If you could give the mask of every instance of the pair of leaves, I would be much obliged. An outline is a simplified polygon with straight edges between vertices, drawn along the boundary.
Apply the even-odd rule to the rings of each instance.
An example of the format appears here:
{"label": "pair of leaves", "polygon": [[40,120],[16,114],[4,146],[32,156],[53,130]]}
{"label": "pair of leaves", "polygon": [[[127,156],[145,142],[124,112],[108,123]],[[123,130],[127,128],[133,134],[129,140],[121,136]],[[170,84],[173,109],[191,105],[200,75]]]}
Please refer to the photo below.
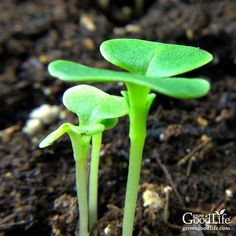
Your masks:
{"label": "pair of leaves", "polygon": [[71,124],[67,123],[62,124],[58,129],[54,131],[50,134],[38,145],[42,148],[50,145],[57,139],[67,132],[69,134],[74,133],[81,135],[86,135],[91,136],[97,133],[101,133],[106,129],[110,129],[116,125],[118,121],[118,117],[125,116],[128,112],[128,107],[126,102],[123,97],[115,96],[110,95],[94,87],[87,85],[79,85],[71,88],[66,91],[63,96],[63,102],[66,107],[71,111],[77,114],[80,119],[80,126],[75,126]]}
{"label": "pair of leaves", "polygon": [[128,112],[128,108],[126,102],[123,97],[110,95],[92,86],[86,85],[79,85],[69,89],[64,93],[63,98],[63,102],[66,107],[71,111],[77,114],[81,121],[82,125],[91,125],[100,123],[107,119],[110,124],[109,119],[114,119],[126,115]]}
{"label": "pair of leaves", "polygon": [[68,81],[107,82],[118,82],[122,81],[126,83],[133,83],[144,86],[171,97],[182,99],[196,98],[205,95],[209,90],[210,86],[207,81],[197,78],[170,77],[178,74],[186,72],[199,67],[207,63],[212,60],[212,55],[207,52],[197,48],[187,46],[159,43],[135,39],[112,39],[104,42],[101,46],[101,52],[104,57],[113,64],[131,72],[132,74],[125,72],[120,72],[109,70],[93,68],[76,63],[62,60],[58,60],[51,63],[50,62],[49,69],[50,74],[62,80]]}
{"label": "pair of leaves", "polygon": [[113,64],[130,72],[134,74],[140,74],[144,75],[148,77],[170,77],[187,72],[202,66],[212,60],[212,55],[205,51],[195,47],[155,42],[137,39],[111,39],[113,40],[108,40],[102,43],[100,47],[100,50],[104,58]]}

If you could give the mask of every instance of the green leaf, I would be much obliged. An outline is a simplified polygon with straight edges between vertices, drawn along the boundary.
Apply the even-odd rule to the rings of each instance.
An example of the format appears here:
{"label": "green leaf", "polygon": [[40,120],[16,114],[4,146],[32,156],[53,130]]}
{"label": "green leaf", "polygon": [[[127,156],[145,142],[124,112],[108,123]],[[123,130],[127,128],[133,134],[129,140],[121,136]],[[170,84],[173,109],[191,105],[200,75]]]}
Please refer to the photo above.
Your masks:
{"label": "green leaf", "polygon": [[156,78],[127,73],[128,72],[120,72],[102,69],[93,68],[74,62],[59,60],[52,62],[49,66],[49,71],[51,75],[57,77],[62,80],[76,82],[118,82],[122,81],[128,83],[133,83],[141,85],[155,90],[160,93],[176,98],[184,99],[195,98],[200,97],[206,95],[209,90],[210,86],[208,81],[202,79],[196,78],[192,79],[184,78]]}
{"label": "green leaf", "polygon": [[57,129],[51,133],[45,138],[43,139],[39,145],[40,148],[44,148],[51,145],[59,138],[66,133],[68,133],[70,131],[78,132],[78,127],[73,125],[69,123],[64,123]]}
{"label": "green leaf", "polygon": [[165,95],[176,98],[181,99],[188,99],[197,98],[205,95],[209,92],[210,86],[209,82],[205,80],[196,78],[182,78],[177,77],[173,78],[166,78],[158,79],[157,84],[159,88],[158,92]]}
{"label": "green leaf", "polygon": [[99,123],[104,120],[111,119],[123,116],[128,113],[128,108],[125,100],[123,97],[110,95],[92,86],[86,85],[79,85],[69,89],[64,93],[63,98],[63,102],[66,107],[71,111],[77,114],[80,119],[80,123],[83,125],[89,125]]}
{"label": "green leaf", "polygon": [[112,129],[112,128],[116,126],[118,122],[118,118],[113,118],[111,119],[105,119],[101,121],[101,124],[104,125],[106,130]]}
{"label": "green leaf", "polygon": [[51,145],[58,139],[66,133],[69,135],[70,135],[73,133],[80,135],[84,135],[91,136],[95,134],[100,133],[104,131],[105,127],[103,124],[99,124],[80,126],[76,126],[69,123],[64,123],[58,128],[47,136],[47,137],[43,139],[39,145],[40,148],[44,148]]}
{"label": "green leaf", "polygon": [[108,40],[102,43],[100,47],[100,50],[104,58],[115,65],[118,66],[135,74],[140,74],[145,75],[149,77],[169,77],[190,71],[206,64],[212,60],[212,55],[205,51],[195,47],[185,46],[182,45],[168,44],[148,41],[136,39],[111,39],[113,40]]}

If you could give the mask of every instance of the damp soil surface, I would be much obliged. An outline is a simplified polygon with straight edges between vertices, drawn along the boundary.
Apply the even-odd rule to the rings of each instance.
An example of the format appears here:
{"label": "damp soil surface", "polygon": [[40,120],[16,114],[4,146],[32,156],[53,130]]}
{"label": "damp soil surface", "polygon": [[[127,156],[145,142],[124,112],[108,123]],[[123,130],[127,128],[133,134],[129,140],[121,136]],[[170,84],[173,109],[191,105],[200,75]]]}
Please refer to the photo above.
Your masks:
{"label": "damp soil surface", "polygon": [[[73,114],[67,113],[61,103],[61,97],[66,88],[71,86],[49,76],[47,66],[50,61],[60,58],[72,60],[100,68],[112,68],[99,54],[99,45],[106,39],[119,37],[140,38],[149,40],[198,46],[212,53],[215,57],[212,63],[187,75],[190,76],[203,76],[211,82],[212,86],[210,93],[203,98],[196,100],[181,101],[158,95],[151,108],[147,126],[148,130],[144,154],[134,230],[134,235],[236,235],[236,86],[236,1],[227,0],[202,0],[198,1],[186,0],[173,1],[169,0],[151,1],[138,10],[133,1],[78,1],[74,0],[38,1],[2,0],[0,4],[0,55],[1,59],[0,76],[0,220],[0,236],[22,235],[67,236],[76,235],[77,225],[77,212],[74,163],[69,140],[65,137],[48,149],[40,150],[37,145],[43,137],[64,122],[77,122]],[[128,163],[128,117],[121,119],[118,125],[112,130],[104,134],[99,175],[99,220],[92,230],[92,235],[121,235],[123,207]],[[182,217],[187,211],[196,214],[209,214],[225,210],[226,215],[231,218],[230,231],[182,231],[184,224]],[[23,132],[32,110],[44,104],[55,105],[58,113],[47,121],[36,122],[40,128],[32,135]],[[119,95],[123,84],[94,84],[108,93]]]}

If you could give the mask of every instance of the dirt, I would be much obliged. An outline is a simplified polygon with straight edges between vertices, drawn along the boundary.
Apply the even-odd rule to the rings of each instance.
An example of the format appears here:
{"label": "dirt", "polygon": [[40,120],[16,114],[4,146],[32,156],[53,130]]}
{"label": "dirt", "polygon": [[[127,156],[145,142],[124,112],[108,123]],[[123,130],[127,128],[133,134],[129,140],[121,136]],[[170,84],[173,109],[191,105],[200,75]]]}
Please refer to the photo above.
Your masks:
{"label": "dirt", "polygon": [[[198,46],[212,53],[215,57],[212,63],[189,74],[189,76],[204,76],[212,83],[211,91],[206,97],[196,100],[181,101],[158,95],[151,109],[148,121],[148,135],[145,148],[134,231],[134,235],[236,235],[236,124],[236,75],[235,71],[236,55],[236,2],[228,0],[202,1],[182,0],[176,1],[168,0],[150,1],[138,15],[134,10],[134,1],[111,1],[107,6],[101,5],[101,1],[77,1],[73,0],[35,1],[6,0],[0,2],[0,55],[2,63],[0,70],[0,103],[1,107],[0,124],[0,163],[0,236],[27,235],[70,235],[74,235],[77,228],[77,207],[76,203],[74,162],[69,141],[66,137],[52,147],[41,151],[37,145],[44,136],[65,121],[77,122],[75,116],[66,113],[61,103],[61,97],[66,88],[71,86],[49,76],[47,66],[50,61],[61,58],[77,61],[92,66],[103,68],[114,68],[103,59],[99,52],[99,46],[105,39],[119,37],[132,37],[150,40]],[[128,118],[122,118],[116,128],[104,134],[99,177],[99,221],[92,231],[91,235],[104,235],[104,229],[110,230],[110,235],[121,235],[122,219],[128,160]],[[200,213],[212,213],[226,208],[227,215],[231,217],[231,231],[182,232],[182,215],[187,212]],[[33,109],[45,103],[58,106],[63,115],[56,118],[52,124],[45,123],[32,137],[22,131]],[[148,192],[160,197],[157,207],[144,206],[143,195]],[[119,84],[95,84],[103,90],[112,94],[119,94],[123,86]],[[169,215],[168,220],[163,220]]]}

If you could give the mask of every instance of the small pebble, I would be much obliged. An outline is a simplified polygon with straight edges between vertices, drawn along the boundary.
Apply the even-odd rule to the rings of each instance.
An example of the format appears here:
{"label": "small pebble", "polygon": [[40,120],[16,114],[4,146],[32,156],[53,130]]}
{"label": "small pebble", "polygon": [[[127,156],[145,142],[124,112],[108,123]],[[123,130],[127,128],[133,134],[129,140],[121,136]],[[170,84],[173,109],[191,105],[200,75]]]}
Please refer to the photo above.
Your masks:
{"label": "small pebble", "polygon": [[233,193],[231,189],[226,189],[225,192],[226,197],[228,198],[232,198],[233,197]]}
{"label": "small pebble", "polygon": [[172,189],[170,186],[165,186],[163,189],[164,192],[167,193],[173,190]]}
{"label": "small pebble", "polygon": [[122,35],[126,33],[126,32],[125,28],[121,27],[116,27],[113,29],[113,33],[116,35]]}
{"label": "small pebble", "polygon": [[59,117],[60,109],[58,106],[54,105],[53,106],[46,104],[44,104],[39,107],[34,109],[30,114],[30,119],[37,119],[41,121],[42,123],[46,124],[50,124],[56,119]]}
{"label": "small pebble", "polygon": [[5,175],[5,177],[10,178],[12,177],[12,172],[7,172]]}
{"label": "small pebble", "polygon": [[44,64],[49,62],[50,58],[46,55],[42,54],[44,55],[42,55],[39,57],[39,61]]}
{"label": "small pebble", "polygon": [[145,207],[158,208],[162,208],[164,204],[163,200],[162,200],[157,192],[150,190],[145,190],[145,192],[143,194],[143,206]]}
{"label": "small pebble", "polygon": [[138,25],[132,24],[130,24],[125,27],[125,28],[127,32],[132,33],[137,33],[141,32],[141,27]]}
{"label": "small pebble", "polygon": [[80,19],[80,23],[88,30],[93,32],[94,31],[96,30],[96,27],[92,19],[90,18],[86,15],[82,15]]}
{"label": "small pebble", "polygon": [[44,94],[44,95],[48,96],[51,95],[52,90],[50,88],[46,87],[42,89],[42,90]]}
{"label": "small pebble", "polygon": [[26,123],[22,130],[23,132],[28,134],[31,135],[42,129],[42,124],[40,120],[36,119],[29,119]]}
{"label": "small pebble", "polygon": [[165,139],[165,134],[163,133],[161,133],[159,137],[160,141],[164,141]]}
{"label": "small pebble", "polygon": [[185,196],[185,202],[188,203],[190,202],[190,197],[189,196]]}
{"label": "small pebble", "polygon": [[110,232],[111,234],[110,226],[109,224],[104,230],[105,235],[109,235]]}
{"label": "small pebble", "polygon": [[198,125],[202,127],[207,127],[208,126],[208,122],[205,118],[201,117],[198,117],[197,120]]}
{"label": "small pebble", "polygon": [[191,29],[187,29],[185,32],[186,35],[189,40],[192,40],[194,38],[194,34],[192,30]]}
{"label": "small pebble", "polygon": [[29,118],[22,130],[25,133],[32,135],[41,130],[46,123],[46,125],[50,124],[60,117],[60,110],[59,106],[53,105],[53,106],[46,104],[44,104],[36,108],[30,113]]}
{"label": "small pebble", "polygon": [[204,143],[209,141],[210,139],[210,137],[204,134],[200,137],[200,141]]}

